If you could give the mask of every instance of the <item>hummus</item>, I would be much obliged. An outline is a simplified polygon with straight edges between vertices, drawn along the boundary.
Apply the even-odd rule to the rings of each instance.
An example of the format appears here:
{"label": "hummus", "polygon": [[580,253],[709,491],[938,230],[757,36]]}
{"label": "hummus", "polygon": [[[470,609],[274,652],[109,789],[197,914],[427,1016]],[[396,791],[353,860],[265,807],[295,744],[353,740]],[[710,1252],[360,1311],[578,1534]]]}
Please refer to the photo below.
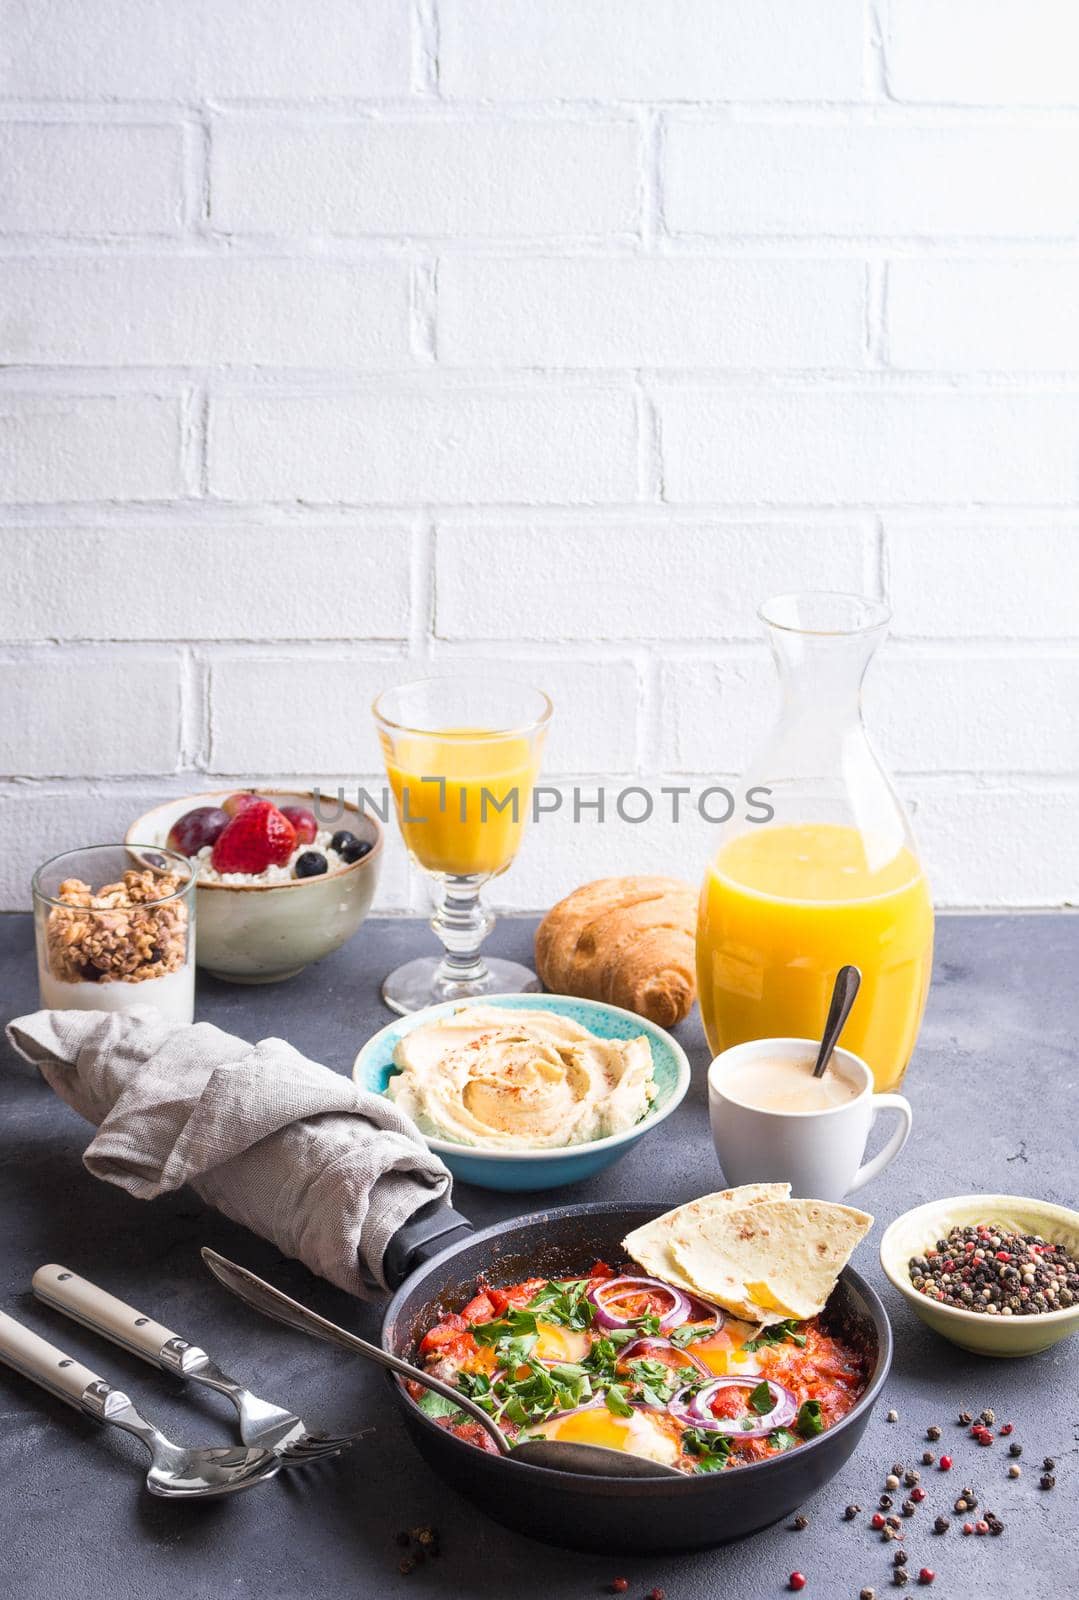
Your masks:
{"label": "hummus", "polygon": [[650,1044],[644,1035],[626,1040],[602,1039],[568,1018],[541,1010],[510,1010],[479,1004],[464,1006],[403,1036],[395,1046],[394,1061],[400,1072],[390,1080],[387,1092],[424,1133],[462,1144],[526,1150],[576,1145],[628,1130],[645,1116],[656,1093]]}

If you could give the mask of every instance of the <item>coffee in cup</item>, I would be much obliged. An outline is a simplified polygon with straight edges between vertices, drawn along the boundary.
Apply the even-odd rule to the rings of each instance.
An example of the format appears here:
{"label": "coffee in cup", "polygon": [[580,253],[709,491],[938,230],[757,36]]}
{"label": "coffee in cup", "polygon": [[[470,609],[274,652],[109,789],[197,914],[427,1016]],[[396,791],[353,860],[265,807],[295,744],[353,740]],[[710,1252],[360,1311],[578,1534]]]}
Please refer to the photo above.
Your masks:
{"label": "coffee in cup", "polygon": [[[762,1039],[732,1047],[714,1059],[708,1073],[709,1109],[714,1143],[727,1184],[790,1181],[793,1197],[838,1201],[876,1177],[899,1155],[913,1125],[911,1106],[902,1095],[873,1093],[873,1076],[867,1064],[855,1054],[837,1047],[821,1079],[812,1077],[819,1044],[811,1039]],[[882,1111],[895,1112],[901,1122],[884,1148],[868,1162],[861,1164],[871,1127]]]}

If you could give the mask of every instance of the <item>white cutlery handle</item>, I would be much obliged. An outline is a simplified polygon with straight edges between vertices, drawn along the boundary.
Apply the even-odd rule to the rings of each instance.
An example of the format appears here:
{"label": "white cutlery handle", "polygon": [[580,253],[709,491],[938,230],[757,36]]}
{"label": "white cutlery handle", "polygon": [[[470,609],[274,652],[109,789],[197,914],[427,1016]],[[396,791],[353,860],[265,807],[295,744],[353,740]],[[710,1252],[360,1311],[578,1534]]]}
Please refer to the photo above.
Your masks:
{"label": "white cutlery handle", "polygon": [[60,1265],[49,1264],[38,1268],[32,1279],[33,1290],[41,1300],[153,1364],[172,1370],[172,1364],[162,1360],[162,1349],[173,1341],[187,1349],[169,1329]]}
{"label": "white cutlery handle", "polygon": [[7,1314],[0,1311],[0,1360],[77,1409],[87,1410],[91,1415],[100,1416],[100,1412],[92,1405],[83,1404],[86,1391],[93,1388],[93,1398],[99,1402],[111,1392],[109,1386],[87,1367],[67,1356],[59,1349]]}

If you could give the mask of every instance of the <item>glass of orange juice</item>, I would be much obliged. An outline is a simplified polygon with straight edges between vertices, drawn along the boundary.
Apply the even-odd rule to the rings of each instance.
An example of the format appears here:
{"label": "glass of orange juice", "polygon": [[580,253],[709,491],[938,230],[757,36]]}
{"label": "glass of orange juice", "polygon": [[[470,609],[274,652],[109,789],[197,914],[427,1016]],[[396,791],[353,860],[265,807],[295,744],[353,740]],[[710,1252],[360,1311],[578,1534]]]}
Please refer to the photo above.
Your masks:
{"label": "glass of orange juice", "polygon": [[893,1090],[903,1077],[918,1034],[930,980],[934,926],[931,898],[908,817],[866,734],[861,715],[861,680],[890,620],[886,605],[854,594],[812,592],[776,597],[759,611],[779,670],[781,693],[779,719],[743,781],[751,813],[761,820],[728,823],[701,890],[697,937],[698,990],[705,1029],[713,1055],[746,1041],[764,1038],[819,1039],[837,971],[850,962],[862,971],[862,986],[840,1042],[869,1063],[878,1092]]}
{"label": "glass of orange juice", "polygon": [[431,880],[435,909],[430,923],[445,949],[442,957],[419,957],[400,966],[383,981],[382,997],[396,1012],[409,1013],[441,1001],[471,999],[497,993],[527,993],[540,989],[535,972],[520,963],[482,955],[482,945],[495,920],[479,899],[484,885],[509,867],[517,852],[526,823],[552,708],[548,697],[539,690],[478,676],[464,675],[430,679],[388,689],[377,697],[373,709],[402,835],[410,855]]}

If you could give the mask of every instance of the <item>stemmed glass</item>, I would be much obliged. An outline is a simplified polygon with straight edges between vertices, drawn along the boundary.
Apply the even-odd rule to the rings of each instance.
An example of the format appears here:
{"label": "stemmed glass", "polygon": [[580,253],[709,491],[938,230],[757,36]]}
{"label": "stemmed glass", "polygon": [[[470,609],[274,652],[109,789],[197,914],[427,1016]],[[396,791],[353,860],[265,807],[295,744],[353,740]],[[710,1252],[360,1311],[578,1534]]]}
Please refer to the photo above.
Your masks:
{"label": "stemmed glass", "polygon": [[401,965],[383,981],[382,996],[391,1009],[406,1014],[438,1002],[503,993],[529,993],[540,988],[534,971],[519,963],[481,955],[481,947],[495,920],[479,901],[483,885],[506,870],[519,849],[552,709],[548,696],[535,689],[472,674],[425,680],[388,689],[377,697],[373,710],[402,834],[410,854],[431,880],[435,909],[430,924],[445,948],[442,957],[420,957]]}

